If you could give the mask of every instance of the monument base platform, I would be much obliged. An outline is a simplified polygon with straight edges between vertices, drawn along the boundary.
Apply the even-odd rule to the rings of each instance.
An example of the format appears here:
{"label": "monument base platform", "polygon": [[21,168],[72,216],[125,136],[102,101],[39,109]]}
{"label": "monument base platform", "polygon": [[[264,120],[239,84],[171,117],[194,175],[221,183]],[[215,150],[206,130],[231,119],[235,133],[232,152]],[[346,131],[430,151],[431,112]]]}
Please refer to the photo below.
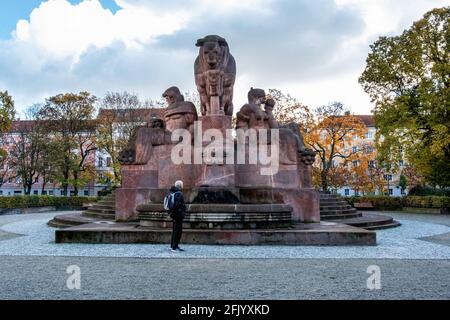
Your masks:
{"label": "monument base platform", "polygon": [[[338,223],[323,222],[319,223],[295,224],[288,228],[278,229],[242,230],[215,230],[187,229],[183,230],[182,243],[187,244],[226,245],[316,245],[333,246],[356,245],[376,245],[376,236],[375,232]],[[171,230],[158,228],[143,227],[136,223],[122,223],[110,221],[98,221],[64,229],[56,230],[55,239],[56,243],[80,243],[103,244],[139,243],[158,244],[170,244]]]}

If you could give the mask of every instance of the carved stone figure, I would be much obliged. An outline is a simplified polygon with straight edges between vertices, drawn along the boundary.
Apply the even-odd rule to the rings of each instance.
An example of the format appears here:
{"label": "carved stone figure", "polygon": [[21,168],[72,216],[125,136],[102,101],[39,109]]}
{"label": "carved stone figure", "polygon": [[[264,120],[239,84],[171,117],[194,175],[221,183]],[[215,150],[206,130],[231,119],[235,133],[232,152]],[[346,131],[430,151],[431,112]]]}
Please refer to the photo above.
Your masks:
{"label": "carved stone figure", "polygon": [[236,115],[237,119],[236,125],[236,129],[243,129],[245,130],[251,128],[264,128],[264,121],[267,116],[266,116],[265,112],[261,109],[261,105],[265,102],[266,96],[264,90],[251,88],[248,94],[248,103],[244,105]]}
{"label": "carved stone figure", "polygon": [[163,96],[169,105],[164,114],[164,120],[157,118],[153,118],[144,126],[140,126],[135,129],[127,147],[122,150],[119,154],[118,161],[123,165],[132,165],[146,164],[149,160],[151,156],[153,146],[168,144],[172,143],[171,138],[171,132],[177,129],[187,129],[191,131],[191,135],[193,135],[193,124],[198,118],[196,109],[193,103],[184,101],[184,98],[177,87],[171,87],[164,92]]}
{"label": "carved stone figure", "polygon": [[232,55],[230,54],[228,45],[225,39],[216,35],[209,35],[197,41],[196,46],[200,48],[199,53],[194,66],[195,80],[200,97],[201,105],[201,111],[202,115],[207,115],[224,114],[229,116],[233,116],[233,90],[236,74],[236,64]]}
{"label": "carved stone figure", "polygon": [[193,136],[193,130],[194,122],[198,120],[197,110],[192,102],[184,101],[184,97],[180,91],[177,87],[171,87],[164,92],[163,95],[169,105],[165,112],[165,117],[166,129],[171,132],[177,129],[188,129]]}
{"label": "carved stone figure", "polygon": [[164,124],[161,119],[152,119],[144,126],[140,126],[135,128],[128,144],[119,154],[118,159],[119,163],[123,165],[128,165],[135,164],[133,165],[146,164],[150,158],[152,153],[152,146],[161,145],[166,144],[167,138],[165,133]]}
{"label": "carved stone figure", "polygon": [[[279,124],[272,113],[275,106],[275,100],[266,98],[265,90],[251,88],[248,94],[249,103],[243,106],[237,114],[236,129],[277,129],[279,130],[280,164],[297,164],[300,162],[311,165],[314,161],[315,154],[311,149],[306,149],[303,141],[303,137],[300,131],[298,124],[294,123]],[[267,142],[270,143],[271,139],[269,135]],[[260,108],[264,103],[264,111]],[[270,130],[267,132],[270,136]]]}

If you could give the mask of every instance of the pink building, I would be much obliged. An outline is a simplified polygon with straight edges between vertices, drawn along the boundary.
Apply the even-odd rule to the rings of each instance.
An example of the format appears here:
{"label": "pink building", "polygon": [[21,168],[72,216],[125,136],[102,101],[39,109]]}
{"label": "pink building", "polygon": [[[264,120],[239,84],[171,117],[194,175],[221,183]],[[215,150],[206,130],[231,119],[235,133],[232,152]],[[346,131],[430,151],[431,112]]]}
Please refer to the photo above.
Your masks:
{"label": "pink building", "polygon": [[[0,172],[0,185],[0,196],[6,196],[23,195],[24,192],[20,177],[17,177],[17,173],[13,164],[6,162]],[[31,132],[36,121],[23,120],[13,121],[12,129],[10,132],[5,138],[0,148],[11,151],[19,140],[22,132]],[[59,196],[63,195],[63,191],[60,185],[55,181],[48,181],[43,189],[43,178],[37,174],[33,177],[34,183],[31,190],[31,195],[48,195]],[[97,150],[88,154],[87,163],[94,164],[97,172],[104,172],[108,170],[107,164],[110,163],[107,157]],[[96,179],[79,188],[78,192],[78,196],[96,196],[100,190],[104,189],[106,186],[96,181],[101,179]],[[68,194],[74,195],[74,191],[73,188],[69,187]]]}

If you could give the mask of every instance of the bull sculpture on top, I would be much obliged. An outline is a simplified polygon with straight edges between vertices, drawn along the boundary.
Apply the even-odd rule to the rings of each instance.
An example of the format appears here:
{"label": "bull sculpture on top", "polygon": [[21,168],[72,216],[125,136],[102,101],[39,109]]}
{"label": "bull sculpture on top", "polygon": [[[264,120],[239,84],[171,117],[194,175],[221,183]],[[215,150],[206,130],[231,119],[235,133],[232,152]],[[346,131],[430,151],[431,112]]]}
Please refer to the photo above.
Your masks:
{"label": "bull sculpture on top", "polygon": [[229,51],[228,45],[225,39],[216,35],[209,35],[197,41],[196,46],[200,48],[198,57],[195,62],[195,80],[198,91],[200,95],[201,109],[202,115],[224,114],[230,116],[233,114],[233,87],[235,82],[236,72],[236,65],[235,60]]}

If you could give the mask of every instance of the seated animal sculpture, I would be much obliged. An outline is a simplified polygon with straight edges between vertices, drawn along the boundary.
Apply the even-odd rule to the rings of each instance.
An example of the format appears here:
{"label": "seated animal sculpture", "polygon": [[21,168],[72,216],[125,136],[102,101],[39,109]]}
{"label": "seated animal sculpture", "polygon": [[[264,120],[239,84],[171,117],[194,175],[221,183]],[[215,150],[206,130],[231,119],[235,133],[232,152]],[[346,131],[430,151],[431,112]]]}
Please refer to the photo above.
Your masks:
{"label": "seated animal sculpture", "polygon": [[[297,164],[301,162],[308,163],[314,162],[313,152],[309,149],[305,148],[303,137],[300,131],[299,125],[295,123],[280,124],[275,118],[273,114],[273,110],[275,106],[275,102],[272,98],[267,98],[264,90],[251,88],[248,94],[249,103],[243,106],[237,115],[236,129],[268,129],[267,143],[271,144],[270,129],[279,129],[279,144],[280,152],[279,154],[280,164],[287,165]],[[264,105],[264,112],[261,108],[261,105]]]}
{"label": "seated animal sculpture", "polygon": [[265,102],[266,96],[264,90],[251,88],[248,94],[248,103],[243,106],[237,114],[236,129],[244,129],[244,130],[252,128],[256,129],[259,128],[264,128],[264,121],[267,116],[263,110],[261,109],[261,105]]}
{"label": "seated animal sculpture", "polygon": [[185,102],[183,96],[177,87],[171,87],[164,92],[163,96],[169,105],[164,114],[164,120],[157,118],[153,118],[144,126],[140,126],[135,128],[128,144],[119,154],[118,161],[123,165],[140,165],[148,163],[152,154],[152,150],[154,146],[175,143],[171,141],[171,133],[177,129],[186,129],[192,131],[191,134],[193,137],[193,128],[194,122],[198,119],[197,112],[194,105],[190,102]]}
{"label": "seated animal sculpture", "polygon": [[236,72],[236,64],[234,59],[229,50],[228,44],[224,38],[216,35],[209,35],[197,41],[196,46],[200,48],[199,53],[194,65],[195,81],[200,96],[201,106],[201,111],[202,115],[209,115],[215,113],[211,109],[211,97],[219,97],[219,107],[220,111],[229,116],[233,116],[233,87],[235,82]]}

